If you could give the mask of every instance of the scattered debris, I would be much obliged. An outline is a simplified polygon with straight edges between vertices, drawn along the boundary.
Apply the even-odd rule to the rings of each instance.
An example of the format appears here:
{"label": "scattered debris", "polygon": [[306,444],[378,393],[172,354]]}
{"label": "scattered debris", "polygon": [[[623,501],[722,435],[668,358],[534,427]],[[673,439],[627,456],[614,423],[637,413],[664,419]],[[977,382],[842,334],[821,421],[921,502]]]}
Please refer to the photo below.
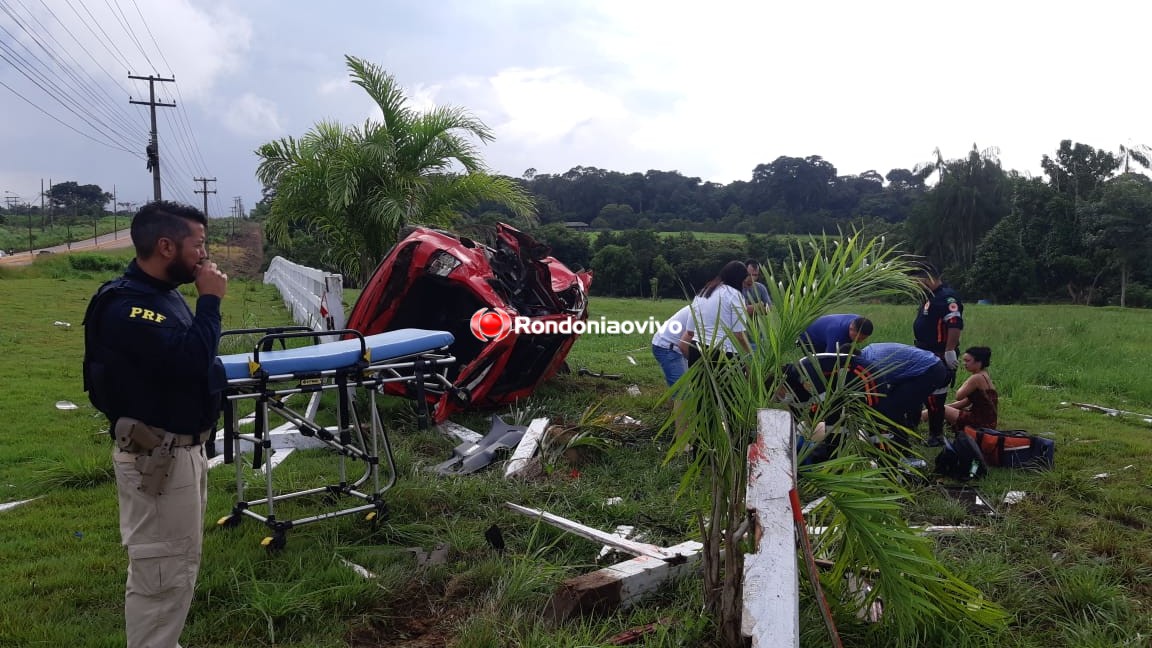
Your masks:
{"label": "scattered debris", "polygon": [[494,524],[487,529],[484,533],[485,538],[488,542],[498,553],[502,555],[506,547],[501,530],[498,526]]}
{"label": "scattered debris", "polygon": [[[640,540],[639,534],[634,535],[635,527],[631,525],[618,525],[612,534],[624,539]],[[596,557],[596,562],[600,562],[608,556],[617,552],[615,548],[608,545],[603,545]]]}
{"label": "scattered debris", "polygon": [[63,328],[70,328],[71,326],[72,325],[68,322],[60,321],[56,321],[52,324],[56,327]]}
{"label": "scattered debris", "polygon": [[612,637],[607,640],[607,645],[628,645],[636,643],[645,636],[654,632],[661,627],[667,627],[673,625],[673,621],[671,617],[663,617],[657,621],[625,631]]}
{"label": "scattered debris", "polygon": [[426,552],[422,547],[409,547],[405,551],[414,555],[418,566],[446,564],[449,553],[449,545],[445,544],[440,544],[430,552]]}
{"label": "scattered debris", "polygon": [[606,506],[613,506],[621,504],[623,501],[623,497],[611,497],[606,500],[605,503]]}
{"label": "scattered debris", "polygon": [[1104,472],[1105,473],[1100,473],[1093,476],[1092,479],[1095,480],[1101,480],[1110,477],[1110,473]]}
{"label": "scattered debris", "polygon": [[477,443],[482,437],[482,435],[470,429],[450,421],[445,421],[437,426],[440,432],[453,437],[459,441],[465,443]]}
{"label": "scattered debris", "polygon": [[542,437],[549,424],[549,418],[538,418],[532,420],[520,440],[505,469],[505,478],[523,476],[531,458],[536,454]]}
{"label": "scattered debris", "polygon": [[341,563],[351,568],[355,573],[364,578],[369,580],[377,578],[377,575],[360,565],[351,562],[344,558],[340,558]]}
{"label": "scattered debris", "polygon": [[1133,469],[1135,466],[1133,464],[1129,464],[1121,469],[1122,470],[1126,470]]}
{"label": "scattered debris", "polygon": [[626,355],[625,357],[627,358],[630,363],[634,366],[638,364],[636,360],[630,355]]}
{"label": "scattered debris", "polygon": [[59,401],[55,403],[56,409],[65,411],[78,409],[78,406],[74,403],[70,401]]}
{"label": "scattered debris", "polygon": [[607,544],[630,554],[638,556],[646,556],[662,560],[681,560],[685,557],[679,553],[655,545],[628,540],[620,537],[547,512],[518,505],[507,501],[506,506],[515,511],[531,517],[535,517],[556,527],[568,531],[585,538]]}
{"label": "scattered debris", "polygon": [[959,486],[953,485],[938,485],[943,495],[957,501],[966,506],[970,515],[981,515],[993,517],[999,515],[990,503],[990,499],[982,495],[978,490],[966,485]]}
{"label": "scattered debris", "polygon": [[639,427],[642,426],[642,422],[639,420],[627,415],[622,414],[616,416],[612,419],[612,423],[616,425]]}
{"label": "scattered debris", "polygon": [[4,503],[0,503],[0,511],[5,511],[30,502],[39,498],[33,498],[29,499]]}
{"label": "scattered debris", "polygon": [[874,586],[871,581],[857,574],[848,573],[844,575],[847,582],[847,590],[857,604],[858,608],[856,615],[860,620],[872,623],[879,623],[883,613],[883,601],[878,598],[874,599],[871,604],[865,605],[867,598]]}
{"label": "scattered debris", "polygon": [[582,366],[577,372],[579,376],[586,376],[605,379],[608,380],[620,380],[623,376],[620,374],[607,374],[603,372],[594,372]]}
{"label": "scattered debris", "polygon": [[1008,505],[1016,504],[1022,501],[1027,493],[1024,491],[1009,491],[1004,495],[1003,504]]}
{"label": "scattered debris", "polygon": [[1141,418],[1143,422],[1152,424],[1152,415],[1139,413],[1116,409],[1088,403],[1066,402],[1062,402],[1061,405],[1069,405],[1077,407],[1085,411],[1092,411],[1105,414],[1109,416],[1133,416]]}
{"label": "scattered debris", "polygon": [[563,581],[547,606],[549,619],[554,622],[564,622],[580,615],[606,612],[628,607],[646,595],[657,590],[673,579],[698,572],[701,561],[702,544],[695,541],[688,541],[661,550],[677,556],[677,560],[662,560],[647,556],[641,556]]}
{"label": "scattered debris", "polygon": [[637,384],[628,385],[627,392],[630,396],[637,397],[641,395],[641,391]]}
{"label": "scattered debris", "polygon": [[475,443],[464,442],[453,449],[453,457],[431,468],[440,475],[458,475],[471,474],[493,463],[499,455],[508,453],[519,444],[527,429],[523,426],[508,425],[497,415],[492,416],[491,432]]}

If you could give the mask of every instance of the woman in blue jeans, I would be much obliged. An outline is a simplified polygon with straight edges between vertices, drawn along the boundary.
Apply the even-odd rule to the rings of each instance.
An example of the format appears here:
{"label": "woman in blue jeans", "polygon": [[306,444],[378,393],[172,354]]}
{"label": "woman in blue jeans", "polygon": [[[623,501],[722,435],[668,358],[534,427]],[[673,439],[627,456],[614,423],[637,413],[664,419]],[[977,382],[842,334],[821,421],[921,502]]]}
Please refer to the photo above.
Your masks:
{"label": "woman in blue jeans", "polygon": [[663,324],[653,337],[651,342],[653,355],[662,368],[667,385],[671,387],[683,375],[687,368],[687,361],[678,348],[678,342],[691,317],[691,304],[683,307]]}
{"label": "woman in blue jeans", "polygon": [[[690,303],[683,307],[663,324],[652,338],[652,353],[662,369],[667,385],[671,388],[686,372],[688,364],[678,345],[680,338],[692,316]],[[672,400],[673,410],[676,420],[675,428],[678,435],[683,426],[680,410],[680,399],[674,395]]]}

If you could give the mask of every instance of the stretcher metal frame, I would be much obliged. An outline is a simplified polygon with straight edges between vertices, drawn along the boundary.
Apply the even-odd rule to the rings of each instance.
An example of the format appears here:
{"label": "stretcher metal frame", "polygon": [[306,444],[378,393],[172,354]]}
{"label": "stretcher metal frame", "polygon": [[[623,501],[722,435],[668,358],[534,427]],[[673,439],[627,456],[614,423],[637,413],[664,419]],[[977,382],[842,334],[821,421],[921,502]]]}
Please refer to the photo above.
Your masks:
{"label": "stretcher metal frame", "polygon": [[[249,360],[250,376],[229,379],[223,402],[223,463],[236,463],[236,500],[231,513],[217,522],[227,528],[237,526],[245,515],[265,524],[273,533],[261,542],[269,551],[283,549],[289,529],[337,517],[362,513],[373,523],[387,518],[388,509],[382,495],[394,485],[397,477],[392,447],[377,408],[376,396],[387,383],[408,382],[418,408],[420,428],[427,427],[429,419],[425,395],[453,388],[446,376],[447,367],[457,362],[447,349],[451,342],[439,347],[386,358],[373,358],[362,334],[352,329],[317,331],[301,326],[228,330],[223,335],[262,335]],[[319,440],[338,456],[338,483],[287,493],[275,493],[271,465],[265,472],[265,498],[246,500],[241,445],[245,440],[253,446],[252,468],[258,471],[273,452],[269,421],[272,413],[297,427],[301,435]],[[357,361],[343,367],[272,374],[264,370],[259,356],[271,357],[276,342],[285,350],[290,339],[309,338],[318,346],[323,338],[336,339],[349,336],[361,344]],[[365,502],[355,506],[295,519],[278,519],[275,504],[291,499],[322,494],[329,501],[336,502],[343,495]],[[321,426],[313,420],[320,395],[332,389],[338,394],[337,421],[335,428]],[[254,431],[249,434],[239,432],[238,400],[255,400]],[[367,436],[352,403],[355,392],[366,393],[371,420]],[[295,394],[309,394],[313,397],[305,415],[285,405],[286,397]],[[364,473],[354,481],[349,481],[347,462],[363,461]],[[387,462],[387,480],[381,483],[380,460]],[[268,507],[266,516],[256,512],[254,507]]]}

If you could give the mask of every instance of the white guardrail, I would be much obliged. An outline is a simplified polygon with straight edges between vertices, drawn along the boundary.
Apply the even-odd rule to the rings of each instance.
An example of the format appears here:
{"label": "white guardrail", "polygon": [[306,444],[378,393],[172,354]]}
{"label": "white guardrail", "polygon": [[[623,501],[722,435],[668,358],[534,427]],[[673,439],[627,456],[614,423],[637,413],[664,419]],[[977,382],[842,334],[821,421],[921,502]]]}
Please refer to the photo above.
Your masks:
{"label": "white guardrail", "polygon": [[343,288],[342,275],[329,273],[297,264],[278,256],[273,259],[264,275],[264,284],[274,284],[279,290],[294,322],[317,331],[343,329],[346,321],[343,306]]}

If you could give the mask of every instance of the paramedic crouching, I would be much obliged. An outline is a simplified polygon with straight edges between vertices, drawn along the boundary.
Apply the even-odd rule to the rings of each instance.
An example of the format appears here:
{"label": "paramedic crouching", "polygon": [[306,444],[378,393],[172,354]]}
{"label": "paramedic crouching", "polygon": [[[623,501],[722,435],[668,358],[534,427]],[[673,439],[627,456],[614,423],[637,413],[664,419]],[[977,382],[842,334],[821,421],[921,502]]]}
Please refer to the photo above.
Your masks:
{"label": "paramedic crouching", "polygon": [[[125,626],[128,648],[176,648],[188,614],[200,565],[206,494],[206,460],[202,444],[215,426],[226,378],[217,357],[221,326],[220,303],[227,290],[227,276],[206,258],[206,217],[196,208],[159,200],[142,207],[131,222],[131,235],[136,254],[123,276],[102,286],[91,300],[85,318],[85,387],[94,406],[107,416],[116,446],[113,452],[118,494],[121,537],[129,558],[125,597]],[[198,296],[194,315],[177,286],[194,282]]]}

